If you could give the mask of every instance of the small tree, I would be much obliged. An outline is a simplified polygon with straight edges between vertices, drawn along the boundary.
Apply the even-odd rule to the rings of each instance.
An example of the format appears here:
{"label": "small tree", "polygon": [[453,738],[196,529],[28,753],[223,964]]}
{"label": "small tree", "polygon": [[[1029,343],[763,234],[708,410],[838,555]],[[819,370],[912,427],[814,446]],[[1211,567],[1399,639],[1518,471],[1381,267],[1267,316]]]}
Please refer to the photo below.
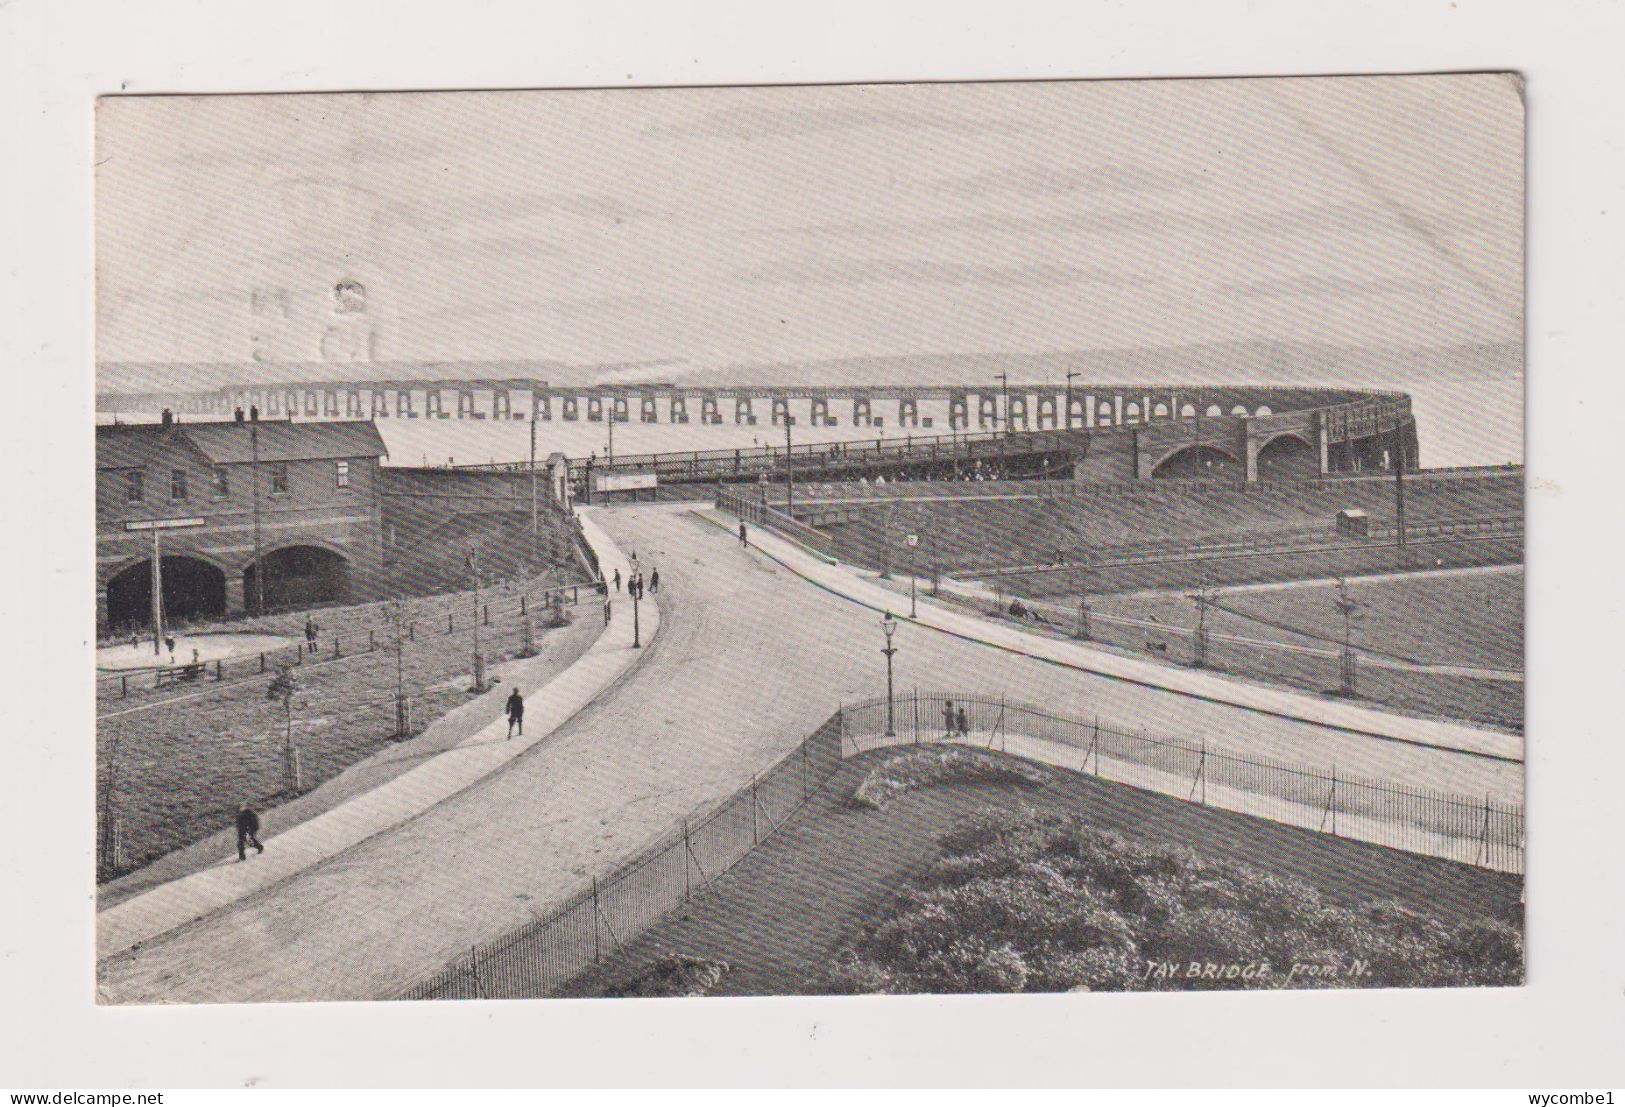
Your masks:
{"label": "small tree", "polygon": [[412,627],[417,615],[416,605],[401,597],[397,597],[383,604],[381,611],[382,618],[389,630],[389,647],[395,658],[395,678],[396,740],[403,741],[412,736],[413,729],[410,697],[407,692],[404,675],[404,658],[407,644],[411,639]]}
{"label": "small tree", "polygon": [[1193,638],[1193,656],[1192,663],[1194,667],[1205,667],[1208,662],[1208,634],[1206,625],[1209,608],[1217,602],[1219,591],[1213,580],[1210,572],[1205,567],[1200,570],[1199,582],[1194,590],[1186,596],[1197,604],[1197,623]]}
{"label": "small tree", "polygon": [[283,706],[285,720],[283,751],[286,790],[295,794],[302,791],[299,752],[293,740],[293,720],[297,696],[302,690],[302,680],[297,669],[291,666],[283,666],[267,687],[267,698],[280,701]]}
{"label": "small tree", "polygon": [[1362,617],[1361,610],[1364,605],[1352,598],[1347,581],[1340,576],[1335,579],[1335,594],[1334,605],[1342,619],[1342,644],[1340,672],[1340,692],[1347,695],[1354,694],[1357,686],[1356,669],[1357,664],[1353,644],[1355,622]]}

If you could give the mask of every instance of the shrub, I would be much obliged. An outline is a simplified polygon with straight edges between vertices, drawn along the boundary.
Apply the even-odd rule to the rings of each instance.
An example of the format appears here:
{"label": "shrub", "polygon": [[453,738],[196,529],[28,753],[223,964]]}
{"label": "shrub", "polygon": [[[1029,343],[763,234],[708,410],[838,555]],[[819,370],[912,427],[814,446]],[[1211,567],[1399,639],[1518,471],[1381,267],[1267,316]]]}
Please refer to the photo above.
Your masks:
{"label": "shrub", "polygon": [[916,789],[954,784],[1012,784],[1040,788],[1050,782],[1051,775],[1039,767],[1008,757],[955,746],[915,747],[886,760],[871,771],[859,784],[847,801],[850,806],[868,809],[880,809],[896,797]]}
{"label": "shrub", "polygon": [[[837,950],[822,985],[833,991],[882,993],[1379,986],[1511,985],[1522,980],[1523,948],[1518,928],[1488,917],[1451,925],[1426,912],[1390,900],[1345,907],[1329,904],[1315,887],[1303,881],[1209,859],[1184,849],[1092,829],[1076,816],[1022,810],[1012,814],[979,813],[941,836],[939,857],[902,888],[877,922]],[[1192,964],[1252,967],[1251,973],[1190,975],[1185,970]],[[1298,964],[1331,971],[1292,971]],[[1155,965],[1174,966],[1174,971],[1151,972]]]}

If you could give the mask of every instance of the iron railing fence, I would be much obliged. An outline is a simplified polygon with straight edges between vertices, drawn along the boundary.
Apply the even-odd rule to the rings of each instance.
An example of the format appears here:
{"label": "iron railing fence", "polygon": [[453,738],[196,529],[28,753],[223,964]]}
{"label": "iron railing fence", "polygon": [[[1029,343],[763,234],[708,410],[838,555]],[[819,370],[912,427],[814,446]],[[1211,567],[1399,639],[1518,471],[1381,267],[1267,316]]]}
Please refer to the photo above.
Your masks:
{"label": "iron railing fence", "polygon": [[[99,672],[94,680],[98,700],[122,700],[146,692],[168,689],[193,693],[270,674],[285,666],[329,663],[393,648],[394,625],[382,616],[390,600],[376,603],[320,611],[323,621],[343,616],[362,617],[372,611],[378,618],[337,631],[323,633],[314,651],[303,642],[270,650],[193,663],[178,657],[176,663],[118,672]],[[527,615],[540,620],[555,603],[572,608],[595,602],[603,593],[602,580],[546,587],[494,585],[484,589],[477,620],[470,592],[422,597],[404,597],[402,603],[443,609],[416,615],[406,625],[407,645],[437,636],[472,633],[474,626],[515,626]],[[230,633],[229,627],[203,633]],[[240,633],[270,633],[247,629]]]}
{"label": "iron railing fence", "polygon": [[[1067,717],[1003,697],[977,693],[912,691],[889,701],[883,696],[842,707],[775,766],[695,820],[688,820],[607,877],[596,878],[557,908],[514,931],[480,945],[397,995],[401,999],[522,998],[554,993],[631,942],[759,845],[834,777],[844,759],[893,742],[959,741],[958,711],[966,713],[966,730],[987,747],[1039,759],[1063,769],[1161,792],[1196,804],[1232,808],[1305,829],[1448,857],[1447,844],[1467,844],[1473,866],[1522,873],[1524,828],[1521,806],[1421,790],[1264,759]],[[1372,835],[1372,824],[1381,824],[1387,832]],[[943,711],[953,705],[953,726]]]}

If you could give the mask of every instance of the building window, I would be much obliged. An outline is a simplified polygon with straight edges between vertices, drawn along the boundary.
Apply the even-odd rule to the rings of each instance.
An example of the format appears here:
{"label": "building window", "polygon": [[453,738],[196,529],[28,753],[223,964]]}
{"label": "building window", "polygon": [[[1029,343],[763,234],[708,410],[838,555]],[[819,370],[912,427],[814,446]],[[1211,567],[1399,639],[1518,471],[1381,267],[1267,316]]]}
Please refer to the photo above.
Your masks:
{"label": "building window", "polygon": [[228,470],[223,466],[216,466],[213,471],[213,493],[215,498],[220,499],[228,498],[230,494],[230,482]]}
{"label": "building window", "polygon": [[133,504],[143,503],[145,499],[145,475],[143,471],[136,470],[128,474],[127,483],[127,502]]}
{"label": "building window", "polygon": [[271,466],[270,477],[270,491],[272,495],[286,495],[288,491],[288,467],[286,463],[276,463]]}
{"label": "building window", "polygon": [[189,498],[187,476],[186,470],[176,469],[171,472],[171,486],[170,497],[172,501],[184,501]]}
{"label": "building window", "polygon": [[348,461],[337,461],[335,473],[336,487],[341,490],[349,488],[350,479],[350,465]]}

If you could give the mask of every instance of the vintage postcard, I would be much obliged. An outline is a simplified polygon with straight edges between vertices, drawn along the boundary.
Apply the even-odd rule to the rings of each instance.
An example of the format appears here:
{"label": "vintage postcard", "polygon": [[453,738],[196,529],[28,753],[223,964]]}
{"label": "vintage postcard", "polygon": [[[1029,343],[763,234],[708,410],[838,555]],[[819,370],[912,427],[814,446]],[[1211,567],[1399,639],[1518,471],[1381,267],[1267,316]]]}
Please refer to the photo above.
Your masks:
{"label": "vintage postcard", "polygon": [[1524,982],[1523,101],[1516,75],[1485,75],[102,98],[96,113],[97,988],[104,1004],[1512,986]]}

